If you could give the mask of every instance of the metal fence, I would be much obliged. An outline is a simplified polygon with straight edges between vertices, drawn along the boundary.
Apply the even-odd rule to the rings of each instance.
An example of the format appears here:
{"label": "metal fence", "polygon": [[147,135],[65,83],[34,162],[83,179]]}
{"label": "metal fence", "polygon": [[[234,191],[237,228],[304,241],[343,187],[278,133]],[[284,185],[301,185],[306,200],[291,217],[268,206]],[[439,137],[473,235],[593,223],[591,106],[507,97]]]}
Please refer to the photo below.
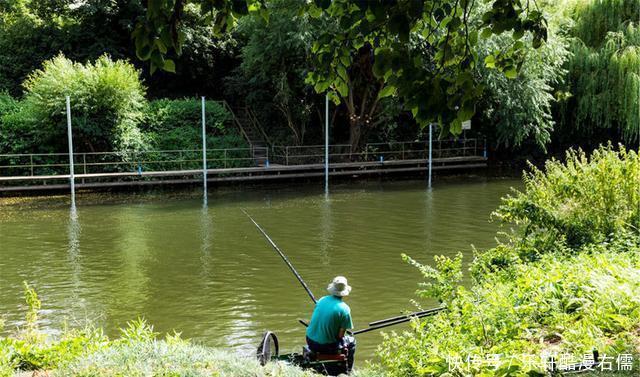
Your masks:
{"label": "metal fence", "polygon": [[[422,159],[427,159],[429,146],[428,141],[412,141],[406,142],[367,143],[362,151],[355,153],[351,152],[350,144],[329,145],[329,159],[331,163],[354,161],[380,161]],[[324,145],[312,145],[310,146],[274,146],[271,157],[271,162],[286,165],[299,165],[320,163],[324,162]],[[483,139],[459,139],[437,140],[433,142],[433,158],[480,156],[485,156],[485,143]]]}
{"label": "metal fence", "polygon": [[[184,150],[133,151],[74,153],[74,166],[76,174],[93,174],[119,172],[179,171],[197,170],[202,168],[202,149]],[[209,169],[236,168],[264,165],[267,160],[270,164],[291,165],[323,164],[325,154],[324,145],[312,145],[310,146],[275,146],[271,148],[263,147],[216,149],[207,149],[207,165]],[[428,158],[428,142],[422,141],[405,142],[367,143],[361,152],[352,153],[349,144],[329,145],[329,163],[350,162],[408,160],[424,160]],[[63,175],[69,173],[69,158],[67,153],[51,153],[49,154],[0,154],[0,177]],[[433,141],[433,158],[483,156],[485,141],[481,139],[452,139]]]}
{"label": "metal fence", "polygon": [[[202,169],[202,150],[170,150],[74,153],[75,174],[109,173],[116,172],[170,171],[193,170]],[[69,155],[65,153],[50,153],[48,154],[0,154],[0,176],[36,176],[69,174]],[[207,164],[209,169],[222,168],[247,167],[256,165],[254,155],[257,149],[264,149],[268,158],[268,148],[251,147],[247,148],[207,149]]]}

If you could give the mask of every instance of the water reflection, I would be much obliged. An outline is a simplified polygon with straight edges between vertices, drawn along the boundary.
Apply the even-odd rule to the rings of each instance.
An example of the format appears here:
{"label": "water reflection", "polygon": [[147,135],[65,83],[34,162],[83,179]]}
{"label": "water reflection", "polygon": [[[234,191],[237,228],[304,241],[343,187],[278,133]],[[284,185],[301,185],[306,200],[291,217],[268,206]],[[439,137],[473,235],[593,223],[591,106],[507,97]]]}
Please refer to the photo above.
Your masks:
{"label": "water reflection", "polygon": [[330,254],[331,244],[333,239],[332,226],[331,200],[326,193],[324,197],[320,202],[320,217],[321,221],[320,244],[320,255],[322,264],[326,267],[331,264]]}
{"label": "water reflection", "polygon": [[207,280],[212,279],[211,269],[212,261],[210,241],[211,243],[211,234],[213,230],[213,222],[209,215],[209,209],[205,198],[205,202],[204,202],[200,212],[200,224],[201,254],[200,258],[201,262],[201,276]]}
{"label": "water reflection", "polygon": [[[115,274],[114,279],[111,283],[113,290],[112,302],[108,303],[114,317],[119,317],[120,324],[136,318],[126,318],[120,317],[124,307],[140,316],[146,315],[144,308],[150,297],[150,281],[147,271],[153,254],[148,245],[147,217],[152,215],[143,209],[133,206],[119,211],[113,231],[117,234],[115,241],[117,264],[114,269]],[[127,287],[124,290],[116,287]]]}
{"label": "water reflection", "polygon": [[80,226],[79,215],[74,201],[71,206],[69,212],[69,216],[67,228],[68,242],[67,255],[67,259],[69,263],[71,275],[70,277],[71,287],[71,292],[69,305],[72,309],[72,313],[81,313],[85,312],[83,296],[81,288],[82,286],[82,272],[80,248],[81,224]]}

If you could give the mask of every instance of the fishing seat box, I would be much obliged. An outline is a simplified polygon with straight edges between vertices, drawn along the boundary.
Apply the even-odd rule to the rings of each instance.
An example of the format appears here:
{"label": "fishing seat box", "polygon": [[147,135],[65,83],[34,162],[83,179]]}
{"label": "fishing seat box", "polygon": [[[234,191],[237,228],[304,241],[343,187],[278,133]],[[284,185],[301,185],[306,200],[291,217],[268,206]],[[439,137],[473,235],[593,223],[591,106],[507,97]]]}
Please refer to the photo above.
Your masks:
{"label": "fishing seat box", "polygon": [[346,349],[340,353],[334,354],[324,354],[311,351],[309,347],[306,344],[303,348],[303,358],[304,362],[317,372],[325,375],[336,376],[340,374],[347,373],[347,358]]}
{"label": "fishing seat box", "polygon": [[307,360],[312,362],[315,361],[336,361],[345,362],[347,359],[347,355],[343,353],[327,354],[317,353],[313,351],[306,345],[303,348],[303,357]]}

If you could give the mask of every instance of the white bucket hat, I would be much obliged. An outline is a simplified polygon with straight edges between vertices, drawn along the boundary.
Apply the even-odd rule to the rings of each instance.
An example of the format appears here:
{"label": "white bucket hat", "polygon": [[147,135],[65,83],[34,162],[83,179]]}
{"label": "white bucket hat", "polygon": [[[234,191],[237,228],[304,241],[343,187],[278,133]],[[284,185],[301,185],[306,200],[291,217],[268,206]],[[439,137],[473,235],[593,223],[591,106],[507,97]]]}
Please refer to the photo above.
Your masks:
{"label": "white bucket hat", "polygon": [[346,278],[342,276],[336,276],[333,280],[327,287],[327,291],[331,294],[335,296],[343,297],[348,296],[352,288],[349,286]]}

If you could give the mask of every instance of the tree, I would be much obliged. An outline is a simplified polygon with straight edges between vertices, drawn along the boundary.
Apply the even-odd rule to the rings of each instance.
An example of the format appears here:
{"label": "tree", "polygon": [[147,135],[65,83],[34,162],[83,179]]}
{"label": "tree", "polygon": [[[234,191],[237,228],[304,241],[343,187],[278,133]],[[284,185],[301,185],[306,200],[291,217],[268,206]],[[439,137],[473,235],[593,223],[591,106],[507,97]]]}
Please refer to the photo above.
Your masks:
{"label": "tree", "polygon": [[[349,141],[351,152],[359,151],[362,139],[366,140],[366,134],[388,118],[379,116],[380,100],[390,95],[392,91],[383,91],[385,85],[384,80],[378,77],[374,72],[374,47],[368,42],[357,48],[350,56],[344,56],[340,66],[336,68],[337,72],[336,81],[328,88],[324,88],[327,82],[322,82],[322,59],[319,54],[314,55],[314,63],[316,70],[307,76],[307,82],[315,85],[316,92],[332,89],[330,93],[336,103],[341,103],[346,109],[349,127]],[[331,34],[327,33],[320,37],[326,40],[340,37],[341,31],[338,25],[332,25],[324,30],[331,30]],[[316,41],[312,48],[312,52],[319,52],[321,41]]]}
{"label": "tree", "polygon": [[285,124],[292,142],[298,146],[304,142],[307,127],[314,115],[314,107],[319,97],[308,91],[304,81],[309,64],[307,58],[308,46],[314,32],[307,16],[298,14],[298,0],[276,0],[268,2],[271,16],[268,21],[261,17],[245,17],[240,21],[236,30],[240,38],[246,40],[241,50],[241,64],[234,70],[233,75],[226,80],[228,91],[240,101],[258,110],[258,115],[268,126]]}
{"label": "tree", "polygon": [[[477,68],[477,77],[486,90],[478,104],[479,110],[474,119],[479,121],[483,133],[489,135],[498,145],[510,148],[517,147],[530,138],[538,147],[545,148],[550,141],[555,122],[552,112],[553,105],[557,102],[556,88],[560,86],[567,72],[564,66],[570,56],[568,38],[562,33],[566,20],[560,9],[554,9],[554,4],[542,3],[542,7],[549,15],[549,34],[547,42],[537,50],[526,44],[523,48],[524,62],[517,77],[509,78],[481,64]],[[501,35],[495,35],[479,41],[477,48],[480,60],[484,60],[495,50],[505,48],[514,43],[519,43],[508,33]]]}
{"label": "tree", "polygon": [[628,141],[638,140],[640,131],[640,27],[638,23],[640,11],[640,3],[636,0],[598,0],[592,2],[576,1],[571,8],[571,14],[575,21],[575,26],[571,33],[574,37],[570,48],[572,55],[567,65],[568,73],[564,90],[572,94],[560,109],[560,120],[564,131],[573,136],[580,134],[587,137],[605,131],[608,137],[621,138]]}
{"label": "tree", "polygon": [[33,70],[41,68],[42,63],[62,53],[71,60],[79,62],[94,61],[106,53],[114,59],[128,59],[141,70],[151,96],[162,96],[179,97],[194,94],[194,87],[198,87],[198,94],[214,97],[221,95],[222,79],[235,64],[236,42],[229,34],[218,39],[213,26],[202,23],[194,7],[188,7],[183,14],[182,25],[186,46],[181,56],[175,58],[178,66],[175,74],[159,74],[151,76],[146,65],[136,59],[135,46],[130,37],[137,19],[144,17],[145,11],[141,0],[88,0],[80,2],[69,0],[38,1],[34,0],[8,0],[0,3],[0,90],[6,90],[16,97],[22,94],[22,83]]}
{"label": "tree", "polygon": [[[481,23],[475,28],[469,28],[469,16],[475,5],[473,0],[408,1],[388,2],[384,0],[354,1],[340,0],[317,0],[312,3],[301,3],[301,11],[315,18],[332,17],[345,32],[338,38],[320,38],[320,42],[313,52],[317,63],[316,70],[309,76],[317,93],[331,89],[344,98],[348,95],[347,79],[344,74],[354,60],[362,57],[362,49],[371,48],[374,57],[372,72],[384,86],[384,92],[378,88],[379,94],[386,95],[396,93],[401,99],[405,108],[411,110],[416,120],[422,125],[436,120],[443,125],[443,129],[458,133],[462,122],[472,116],[481,90],[476,84],[472,73],[478,60],[473,48],[481,38],[511,30],[517,41],[527,34],[531,35],[533,47],[538,47],[546,38],[546,22],[541,12],[535,8],[534,2],[518,0],[495,0],[488,11],[483,14]],[[151,69],[173,70],[175,63],[165,57],[167,51],[174,48],[179,54],[185,39],[180,24],[186,4],[199,4],[203,19],[212,23],[221,31],[233,25],[239,17],[254,12],[268,19],[269,11],[260,0],[235,1],[181,0],[164,1],[148,0],[147,16],[138,24],[134,32],[138,57],[151,62]],[[525,44],[514,44],[507,49],[494,52],[488,60],[495,68],[505,71],[510,77],[516,75],[522,63],[521,51]],[[411,36],[414,30],[422,30],[419,39]],[[424,52],[418,55],[412,46],[417,46]]]}

